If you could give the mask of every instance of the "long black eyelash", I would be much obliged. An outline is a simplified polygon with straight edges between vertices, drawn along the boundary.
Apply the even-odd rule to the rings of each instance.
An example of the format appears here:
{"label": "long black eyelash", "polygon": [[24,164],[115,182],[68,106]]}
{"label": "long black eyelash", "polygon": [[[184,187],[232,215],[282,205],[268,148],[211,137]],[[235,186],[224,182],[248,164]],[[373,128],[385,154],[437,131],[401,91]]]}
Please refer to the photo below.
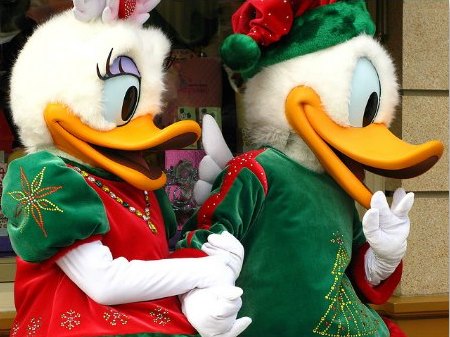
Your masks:
{"label": "long black eyelash", "polygon": [[104,80],[106,79],[106,76],[102,76],[100,72],[98,64],[97,64],[96,68],[97,72],[97,75],[99,79]]}
{"label": "long black eyelash", "polygon": [[107,58],[106,65],[106,75],[108,75],[108,77],[112,76],[112,73],[110,71],[110,62],[113,50],[112,48]]}
{"label": "long black eyelash", "polygon": [[121,73],[125,73],[125,72],[122,67],[122,58],[119,59],[119,63],[118,67],[119,65],[119,70]]}
{"label": "long black eyelash", "polygon": [[[107,59],[105,69],[106,67],[106,71],[105,75],[101,75],[98,64],[97,62],[97,75],[100,79],[105,80],[113,76],[114,76],[110,71],[110,60],[112,55],[113,49],[113,47],[110,51],[108,56]],[[119,65],[120,71],[124,72],[123,71],[121,65]]]}
{"label": "long black eyelash", "polygon": [[175,60],[175,58],[172,51],[170,51],[170,53],[165,59],[163,63],[163,67],[164,71],[166,71],[171,67]]}

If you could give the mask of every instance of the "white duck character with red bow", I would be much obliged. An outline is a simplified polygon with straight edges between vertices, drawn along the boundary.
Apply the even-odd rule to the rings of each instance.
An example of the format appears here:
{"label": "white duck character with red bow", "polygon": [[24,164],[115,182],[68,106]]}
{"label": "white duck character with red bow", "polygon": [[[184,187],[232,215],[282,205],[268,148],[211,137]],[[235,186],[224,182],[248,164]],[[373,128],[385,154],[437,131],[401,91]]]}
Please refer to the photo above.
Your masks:
{"label": "white duck character with red bow", "polygon": [[[15,302],[17,313],[11,336],[142,336],[197,335],[188,318],[203,336],[235,336],[249,324],[249,319],[236,321],[242,291],[234,286],[234,261],[222,256],[208,256],[204,253],[187,249],[170,256],[167,242],[176,229],[175,218],[164,190],[165,176],[160,168],[150,166],[142,159],[142,151],[152,149],[156,151],[187,146],[198,139],[201,128],[193,121],[182,121],[161,129],[152,122],[161,109],[161,96],[164,90],[164,63],[171,45],[161,30],[141,26],[158,0],[104,1],[75,0],[75,9],[54,17],[36,30],[20,53],[14,67],[11,80],[11,109],[27,155],[11,162],[3,183],[2,210],[9,219],[8,232],[17,256],[17,272],[15,282]],[[186,319],[178,296],[196,288],[205,289],[203,299],[189,306],[196,313]],[[241,245],[230,234],[211,237],[219,253],[223,245]]]}

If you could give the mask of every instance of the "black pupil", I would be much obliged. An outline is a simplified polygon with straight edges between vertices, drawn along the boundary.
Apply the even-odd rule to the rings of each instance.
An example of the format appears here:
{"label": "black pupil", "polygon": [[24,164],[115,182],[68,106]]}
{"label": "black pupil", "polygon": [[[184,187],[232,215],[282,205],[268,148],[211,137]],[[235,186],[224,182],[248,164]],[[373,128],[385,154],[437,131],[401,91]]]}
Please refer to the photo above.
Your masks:
{"label": "black pupil", "polygon": [[128,121],[132,116],[134,112],[137,100],[137,96],[138,92],[136,87],[132,86],[130,87],[129,87],[126,93],[123,101],[122,110],[121,116],[123,121]]}
{"label": "black pupil", "polygon": [[376,92],[372,92],[372,93],[369,97],[365,110],[363,118],[363,127],[364,127],[372,123],[375,118],[376,115],[378,110],[378,95]]}

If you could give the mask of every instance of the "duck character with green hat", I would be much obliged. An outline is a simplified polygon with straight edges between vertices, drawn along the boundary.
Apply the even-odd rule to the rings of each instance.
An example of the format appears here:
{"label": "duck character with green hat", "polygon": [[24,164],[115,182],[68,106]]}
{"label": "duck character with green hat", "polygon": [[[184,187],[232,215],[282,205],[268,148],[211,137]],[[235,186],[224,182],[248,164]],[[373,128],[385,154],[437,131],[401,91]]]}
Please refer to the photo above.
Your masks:
{"label": "duck character with green hat", "polygon": [[[222,140],[214,140],[215,129],[207,129],[211,119],[204,120],[203,140],[207,154],[200,166],[200,179],[196,187],[198,200],[204,201],[203,205],[184,227],[185,236],[178,246],[198,248],[208,253],[216,251],[210,241],[214,233],[222,235],[226,231],[238,238],[244,247],[244,253],[229,247],[229,255],[243,262],[236,284],[244,290],[243,304],[239,315],[252,317],[252,324],[243,332],[242,336],[364,336],[397,337],[405,335],[395,324],[380,317],[367,303],[382,304],[389,298],[400,281],[410,226],[408,215],[415,197],[401,189],[395,190],[391,206],[382,191],[373,193],[363,182],[365,170],[390,178],[413,178],[428,171],[439,159],[443,151],[443,144],[435,140],[418,145],[411,145],[394,136],[388,129],[398,102],[398,86],[393,64],[387,53],[373,37],[375,28],[364,1],[247,0],[232,17],[234,33],[223,42],[221,52],[225,65],[245,78],[244,104],[247,139],[256,149],[233,158],[223,147]],[[361,221],[355,207],[355,201],[368,209]],[[195,297],[202,290],[194,290],[189,296]]]}

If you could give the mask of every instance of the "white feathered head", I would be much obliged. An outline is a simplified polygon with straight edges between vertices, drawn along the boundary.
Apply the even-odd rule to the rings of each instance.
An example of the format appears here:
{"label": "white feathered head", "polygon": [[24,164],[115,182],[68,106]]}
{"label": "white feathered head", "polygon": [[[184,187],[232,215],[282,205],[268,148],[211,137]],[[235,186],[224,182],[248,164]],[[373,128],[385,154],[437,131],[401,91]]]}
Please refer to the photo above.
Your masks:
{"label": "white feathered head", "polygon": [[[76,0],[74,11],[67,11],[53,18],[38,28],[30,38],[19,55],[12,72],[10,101],[15,123],[18,127],[21,140],[29,153],[44,149],[59,150],[83,162],[106,169],[142,188],[149,189],[162,186],[166,178],[159,169],[140,167],[116,156],[125,157],[124,152],[133,152],[156,147],[160,149],[175,146],[184,146],[196,140],[201,132],[195,123],[178,123],[161,130],[153,124],[153,117],[161,111],[161,99],[164,88],[164,65],[170,50],[170,42],[158,28],[144,28],[140,23],[148,18],[147,10],[155,6],[158,1],[106,2]],[[130,3],[134,4],[134,10],[130,11]]]}
{"label": "white feathered head", "polygon": [[240,73],[247,80],[244,100],[247,137],[256,145],[270,145],[279,149],[305,167],[327,171],[349,195],[366,207],[370,205],[371,193],[361,181],[366,169],[385,176],[399,178],[410,178],[425,172],[435,164],[443,152],[442,144],[435,141],[416,146],[405,143],[392,134],[387,128],[393,119],[398,97],[398,87],[393,64],[388,54],[378,42],[374,40],[375,26],[363,0],[295,0],[289,1],[267,0],[246,0],[233,16],[232,21],[234,33],[223,42],[221,52],[225,62],[231,69]]}

